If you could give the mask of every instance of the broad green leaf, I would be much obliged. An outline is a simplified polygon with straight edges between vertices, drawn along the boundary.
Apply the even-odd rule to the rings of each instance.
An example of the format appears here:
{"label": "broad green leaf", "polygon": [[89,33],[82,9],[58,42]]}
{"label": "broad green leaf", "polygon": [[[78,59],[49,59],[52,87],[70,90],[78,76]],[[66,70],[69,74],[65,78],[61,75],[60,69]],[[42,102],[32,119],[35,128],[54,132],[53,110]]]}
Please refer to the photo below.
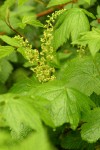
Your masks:
{"label": "broad green leaf", "polygon": [[7,130],[4,130],[4,128],[2,129],[0,129],[0,147],[2,149],[1,147],[7,145],[4,143],[6,143],[9,142],[7,143],[11,142],[11,136]]}
{"label": "broad green leaf", "polygon": [[17,42],[19,41],[6,35],[2,35],[4,36],[0,36],[0,40],[1,39],[6,43],[12,46],[19,47],[20,46],[20,42]]}
{"label": "broad green leaf", "polygon": [[88,141],[90,143],[96,142],[99,138],[100,140],[100,108],[94,108],[96,109],[89,111],[91,112],[85,115],[87,116],[84,116],[84,122],[87,122],[83,124],[81,128],[81,133],[82,139]]}
{"label": "broad green leaf", "polygon": [[16,52],[17,51],[13,51],[8,57],[7,55],[7,60],[11,62],[16,63],[18,62],[18,56]]}
{"label": "broad green leaf", "polygon": [[0,95],[0,101],[4,101],[5,105],[4,106],[3,112],[2,113],[6,121],[12,132],[12,135],[16,137],[14,138],[20,138],[21,136],[25,136],[27,134],[28,130],[27,126],[28,127],[29,127],[38,131],[42,130],[41,129],[41,121],[39,116],[35,109],[32,107],[32,103],[30,98],[26,96],[22,96],[14,94],[13,94],[7,93],[9,94]]}
{"label": "broad green leaf", "polygon": [[59,83],[59,81],[57,81],[52,83],[52,82],[41,85],[36,88],[32,89],[29,93],[29,95],[33,95],[36,99],[36,96],[39,96],[48,100],[51,102],[51,106],[48,110],[51,116],[52,120],[53,121],[55,126],[60,126],[65,123],[70,123],[72,128],[75,129],[77,127],[81,117],[81,113],[86,113],[90,108],[90,106],[89,106],[91,102],[89,98],[83,94],[73,89],[67,88],[62,84],[64,83]]}
{"label": "broad green leaf", "polygon": [[9,63],[10,62],[4,59],[2,60],[1,58],[0,63],[0,81],[1,83],[5,83],[9,77],[9,76],[12,72],[13,68],[11,64]]}
{"label": "broad green leaf", "polygon": [[36,27],[43,27],[43,25],[39,20],[35,20],[37,19],[33,16],[24,16],[22,20],[22,23],[25,24],[29,24]]}
{"label": "broad green leaf", "polygon": [[77,58],[73,59],[66,64],[62,66],[60,71],[59,71],[57,75],[60,80],[64,80],[64,81],[68,87],[74,88],[82,92],[87,95],[91,95],[94,91],[96,94],[100,94],[100,71],[99,73],[100,67],[99,68],[100,64],[100,57],[99,54],[96,58],[95,63],[92,57],[90,56],[85,57],[87,56],[82,57],[84,58],[80,57],[75,57]]}
{"label": "broad green leaf", "polygon": [[[59,18],[56,26],[55,27],[54,35],[53,44],[53,45],[56,50],[59,46],[63,45],[63,43],[67,42],[67,41],[71,36],[72,41],[73,41],[79,38],[80,33],[87,31],[90,29],[89,23],[88,19],[83,10],[84,9],[77,8],[73,8],[63,13]],[[62,19],[62,23],[61,21]]]}
{"label": "broad green leaf", "polygon": [[0,58],[2,58],[9,55],[10,54],[14,51],[14,48],[11,46],[0,46]]}
{"label": "broad green leaf", "polygon": [[49,137],[47,131],[43,126],[40,132],[33,132],[28,135],[25,139],[21,140],[18,142],[14,142],[12,141],[13,143],[10,142],[1,147],[0,148],[3,150],[9,150],[7,149],[12,150],[57,150],[52,144],[49,139]]}
{"label": "broad green leaf", "polygon": [[93,28],[92,31],[87,32],[83,33],[79,39],[76,41],[72,43],[75,44],[75,43],[78,44],[84,45],[88,44],[89,49],[93,57],[97,54],[96,53],[100,50],[100,30],[96,28]]}
{"label": "broad green leaf", "polygon": [[51,115],[49,111],[51,108],[52,110],[51,106],[52,108],[51,102],[44,98],[38,97],[34,97],[33,103],[32,103],[35,109],[38,111],[41,118],[45,123],[47,125],[53,128],[55,128],[55,124],[54,123]]}
{"label": "broad green leaf", "polygon": [[47,134],[47,129],[43,127],[42,128],[40,132],[32,132],[26,137],[22,140],[18,141],[17,142],[13,140],[9,133],[8,131],[7,133],[7,131],[3,129],[4,130],[0,130],[0,149],[3,150],[57,150],[52,144],[49,139],[48,132]]}
{"label": "broad green leaf", "polygon": [[50,0],[49,5],[48,3],[48,7],[51,7],[56,5],[60,5],[71,1],[72,0]]}

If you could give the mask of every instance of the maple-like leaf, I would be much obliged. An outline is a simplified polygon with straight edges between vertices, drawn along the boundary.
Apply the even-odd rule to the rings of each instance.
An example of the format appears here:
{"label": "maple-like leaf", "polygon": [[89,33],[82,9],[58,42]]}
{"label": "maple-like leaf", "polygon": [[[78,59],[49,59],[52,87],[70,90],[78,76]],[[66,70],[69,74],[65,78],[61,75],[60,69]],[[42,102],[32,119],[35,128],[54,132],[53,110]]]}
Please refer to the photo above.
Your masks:
{"label": "maple-like leaf", "polygon": [[84,140],[88,141],[90,143],[96,142],[99,138],[100,140],[100,108],[95,108],[95,109],[90,111],[90,113],[86,114],[84,117],[84,122],[87,122],[83,124],[81,128],[82,130],[81,131],[81,135],[83,139]]}
{"label": "maple-like leaf", "polygon": [[84,45],[88,44],[89,49],[93,57],[97,54],[96,53],[100,50],[100,29],[94,28],[93,27],[92,31],[86,32],[80,35],[82,36],[77,40],[74,42],[73,43],[73,44],[77,44]]}
{"label": "maple-like leaf", "polygon": [[[29,95],[33,95],[33,97],[39,96],[48,100],[51,104],[51,106],[48,106],[48,112],[51,116],[52,121],[56,127],[61,125],[67,122],[68,123],[70,123],[72,128],[75,129],[77,127],[81,117],[81,113],[86,113],[90,108],[91,102],[89,98],[83,94],[78,91],[74,89],[68,88],[65,87],[63,83],[59,83],[59,81],[55,81],[57,82],[50,83],[52,82],[48,83],[38,86],[37,88],[33,88],[29,93]],[[46,123],[46,116],[44,120]],[[43,113],[44,109],[43,111],[40,113]]]}
{"label": "maple-like leaf", "polygon": [[54,48],[56,49],[60,46],[65,42],[67,42],[67,41],[71,36],[72,41],[73,41],[79,38],[80,33],[87,31],[91,28],[90,27],[88,19],[84,12],[84,10],[79,8],[71,8],[73,9],[69,9],[69,10],[64,12],[61,16],[59,16],[57,23],[55,26],[54,36],[53,43]]}
{"label": "maple-like leaf", "polygon": [[14,94],[9,93],[7,94],[0,95],[0,102],[4,104],[3,107],[3,109],[2,114],[7,123],[10,128],[12,132],[15,137],[16,138],[20,138],[22,134],[23,137],[26,131],[27,133],[27,127],[30,128],[34,129],[38,131],[41,130],[41,121],[39,116],[35,109],[33,108],[30,100],[31,100],[30,98],[26,96],[22,96]]}

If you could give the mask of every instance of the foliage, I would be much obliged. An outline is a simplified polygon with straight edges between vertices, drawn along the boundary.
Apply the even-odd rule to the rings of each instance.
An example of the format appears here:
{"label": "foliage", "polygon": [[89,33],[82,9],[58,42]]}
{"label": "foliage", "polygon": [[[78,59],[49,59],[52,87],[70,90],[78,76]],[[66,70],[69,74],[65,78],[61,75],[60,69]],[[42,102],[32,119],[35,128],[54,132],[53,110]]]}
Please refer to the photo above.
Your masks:
{"label": "foliage", "polygon": [[[96,150],[100,150],[100,9],[99,2],[96,0],[44,0],[20,0],[16,1],[4,0],[6,1],[1,0],[0,3],[0,75],[0,150],[31,150],[35,149],[40,150]],[[95,11],[96,7],[98,11]]]}

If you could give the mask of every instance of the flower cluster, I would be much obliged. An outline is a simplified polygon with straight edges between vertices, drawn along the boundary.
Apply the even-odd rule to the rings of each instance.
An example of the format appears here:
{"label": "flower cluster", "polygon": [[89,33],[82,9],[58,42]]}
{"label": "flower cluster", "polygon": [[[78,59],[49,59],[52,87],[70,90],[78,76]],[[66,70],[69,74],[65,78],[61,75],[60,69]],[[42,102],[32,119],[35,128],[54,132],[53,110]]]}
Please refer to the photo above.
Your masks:
{"label": "flower cluster", "polygon": [[[53,33],[52,35],[53,29],[53,24],[58,15],[60,15],[63,11],[64,13],[65,9],[57,11],[54,13],[53,13],[51,17],[49,15],[48,18],[50,19],[46,20],[46,25],[44,27],[45,31],[44,29],[43,37],[41,39],[42,44],[41,45],[41,50],[40,54],[39,51],[35,49],[32,49],[32,45],[29,44],[28,40],[24,40],[24,38],[19,36],[15,36],[15,40],[16,39],[20,42],[20,46],[25,48],[25,56],[28,60],[33,66],[32,65],[31,70],[35,73],[37,78],[38,78],[39,82],[46,82],[50,80],[54,80],[56,77],[54,76],[55,68],[50,66],[50,62],[53,61],[54,57],[54,50],[51,43],[53,38]],[[34,64],[36,65],[34,68]]]}
{"label": "flower cluster", "polygon": [[27,47],[31,49],[32,48],[32,44],[31,46],[26,38],[24,41],[24,37],[22,37],[19,35],[18,35],[14,37],[19,43],[20,45],[18,46],[23,47],[27,48],[25,47]]}
{"label": "flower cluster", "polygon": [[37,49],[32,49],[32,45],[30,45],[27,39],[23,40],[25,39],[19,35],[14,37],[17,41],[18,39],[19,45],[20,47],[24,47],[25,53],[25,57],[31,64],[35,64],[38,63],[39,59],[39,53]]}
{"label": "flower cluster", "polygon": [[65,9],[57,11],[54,14],[53,12],[51,18],[49,15],[48,18],[50,19],[46,20],[46,23],[48,23],[44,26],[45,30],[44,29],[43,37],[41,39],[42,44],[41,45],[40,60],[38,63],[38,65],[34,68],[31,69],[36,73],[36,75],[40,82],[46,82],[50,80],[54,80],[56,77],[54,76],[55,68],[50,66],[49,62],[51,62],[54,58],[54,50],[51,43],[53,38],[52,31],[53,33],[53,24],[55,21],[55,20],[57,17],[59,15],[66,10],[63,10]]}

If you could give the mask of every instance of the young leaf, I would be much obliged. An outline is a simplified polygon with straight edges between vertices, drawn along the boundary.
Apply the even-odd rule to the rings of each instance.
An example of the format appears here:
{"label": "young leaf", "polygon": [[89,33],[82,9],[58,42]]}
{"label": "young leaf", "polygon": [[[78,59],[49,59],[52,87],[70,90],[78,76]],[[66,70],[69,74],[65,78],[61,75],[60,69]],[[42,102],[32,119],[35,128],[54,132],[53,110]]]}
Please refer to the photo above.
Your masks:
{"label": "young leaf", "polygon": [[13,134],[15,134],[15,138],[20,138],[22,133],[23,133],[23,137],[26,130],[26,127],[29,127],[38,131],[41,130],[41,121],[38,114],[34,108],[32,106],[30,98],[25,96],[15,95],[17,94],[13,94],[7,93],[9,94],[0,95],[0,101],[4,101],[5,105],[4,106],[3,115],[8,125],[12,131]]}
{"label": "young leaf", "polygon": [[[66,12],[63,12],[66,14],[61,15],[58,20],[57,24],[55,28],[54,34],[53,45],[56,50],[59,46],[61,46],[64,42],[68,42],[67,41],[70,37],[71,36],[72,41],[73,41],[79,38],[80,33],[90,30],[88,29],[90,28],[88,19],[85,14],[83,10],[84,9],[77,8],[73,8],[71,9]],[[64,15],[65,17],[62,16]],[[62,19],[62,24],[61,22]]]}
{"label": "young leaf", "polygon": [[83,94],[73,89],[67,88],[62,84],[64,83],[59,83],[59,81],[57,81],[52,83],[52,82],[41,85],[36,88],[33,89],[28,93],[36,97],[37,96],[39,96],[48,100],[51,102],[51,108],[48,108],[48,110],[55,125],[56,126],[60,126],[64,123],[70,123],[72,128],[75,129],[78,125],[79,121],[81,117],[81,113],[86,113],[90,108],[90,104],[91,102],[89,98]]}
{"label": "young leaf", "polygon": [[84,118],[84,122],[87,122],[83,124],[81,128],[82,129],[81,132],[82,139],[88,141],[90,143],[96,142],[100,137],[100,108],[94,108],[96,109],[89,111],[91,112],[85,115],[87,116],[83,116],[86,118]]}
{"label": "young leaf", "polygon": [[61,67],[61,69],[58,74],[58,78],[61,80],[65,80],[64,81],[68,87],[74,88],[77,89],[87,95],[91,95],[94,91],[96,94],[100,94],[100,72],[99,74],[100,66],[99,68],[100,64],[100,55],[98,55],[95,59],[95,63],[92,57],[89,57],[91,56],[80,58],[82,57],[77,57],[74,59],[73,59],[66,64]]}
{"label": "young leaf", "polygon": [[8,55],[11,54],[14,50],[15,49],[11,46],[0,46],[0,59],[6,56],[10,56]]}
{"label": "young leaf", "polygon": [[56,5],[60,5],[71,1],[72,0],[50,0],[49,5],[48,3],[48,7],[51,7]]}
{"label": "young leaf", "polygon": [[75,44],[79,44],[84,45],[88,44],[88,46],[93,57],[97,54],[96,53],[100,50],[100,30],[96,28],[93,28],[92,31],[87,32],[83,33],[79,39],[76,41],[72,43]]}
{"label": "young leaf", "polygon": [[9,45],[13,46],[18,47],[20,46],[20,42],[17,42],[19,41],[6,35],[2,35],[4,36],[0,36],[0,40],[1,39],[6,43]]}
{"label": "young leaf", "polygon": [[38,20],[36,20],[34,16],[24,16],[22,20],[22,23],[26,25],[27,24],[37,27],[43,27],[43,24]]}

